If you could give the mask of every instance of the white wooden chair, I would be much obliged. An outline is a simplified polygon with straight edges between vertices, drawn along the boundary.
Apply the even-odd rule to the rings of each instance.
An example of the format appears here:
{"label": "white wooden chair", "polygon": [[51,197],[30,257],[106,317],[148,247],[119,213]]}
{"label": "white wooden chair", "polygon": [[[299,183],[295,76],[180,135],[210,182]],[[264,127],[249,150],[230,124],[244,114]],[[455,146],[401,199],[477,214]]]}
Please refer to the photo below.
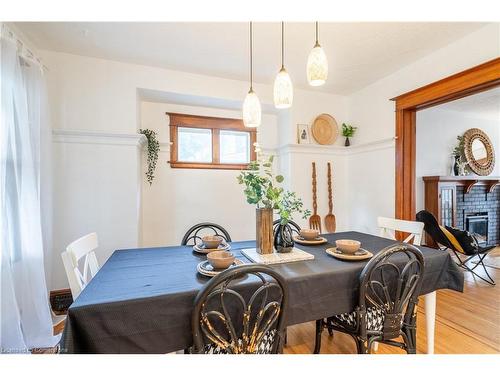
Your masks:
{"label": "white wooden chair", "polygon": [[377,221],[380,232],[380,236],[391,239],[396,240],[395,231],[399,231],[411,234],[402,242],[408,243],[412,243],[413,245],[420,246],[421,244],[422,235],[424,226],[423,223],[415,221],[409,221],[389,218],[383,217],[378,217]]}
{"label": "white wooden chair", "polygon": [[[99,269],[99,267],[94,250],[98,247],[97,233],[91,233],[76,240],[67,246],[66,250],[61,254],[73,298],[74,301],[88,283],[95,275]],[[84,257],[83,268],[83,275],[80,270],[79,265],[79,260]]]}
{"label": "white wooden chair", "polygon": [[[422,239],[424,225],[420,222],[395,219],[383,217],[378,217],[378,226],[380,229],[380,236],[383,237],[395,240],[395,230],[411,234],[402,242],[408,243],[412,240],[413,245],[420,246]],[[436,291],[424,295],[425,305],[426,326],[427,340],[427,350],[428,354],[432,354],[434,350],[435,314],[436,314]],[[374,345],[374,350],[376,351],[379,345]]]}

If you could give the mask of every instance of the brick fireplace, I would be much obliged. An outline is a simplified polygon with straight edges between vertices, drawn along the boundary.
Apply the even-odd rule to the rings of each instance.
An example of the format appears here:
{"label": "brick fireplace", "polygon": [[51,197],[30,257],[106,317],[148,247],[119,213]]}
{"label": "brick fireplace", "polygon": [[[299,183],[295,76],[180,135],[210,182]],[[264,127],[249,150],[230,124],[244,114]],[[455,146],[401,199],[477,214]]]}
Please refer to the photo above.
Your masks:
{"label": "brick fireplace", "polygon": [[[500,243],[500,177],[492,176],[423,176],[425,191],[425,209],[432,213],[441,225],[453,226],[476,234],[482,245],[495,245]],[[432,245],[433,241],[426,235],[426,243]]]}
{"label": "brick fireplace", "polygon": [[[456,227],[476,233],[480,236],[486,237],[484,244],[496,244],[500,243],[500,235],[499,231],[500,225],[500,188],[496,188],[489,194],[485,186],[473,186],[469,193],[464,194],[464,187],[457,185],[456,194]],[[486,228],[486,234],[482,231]]]}

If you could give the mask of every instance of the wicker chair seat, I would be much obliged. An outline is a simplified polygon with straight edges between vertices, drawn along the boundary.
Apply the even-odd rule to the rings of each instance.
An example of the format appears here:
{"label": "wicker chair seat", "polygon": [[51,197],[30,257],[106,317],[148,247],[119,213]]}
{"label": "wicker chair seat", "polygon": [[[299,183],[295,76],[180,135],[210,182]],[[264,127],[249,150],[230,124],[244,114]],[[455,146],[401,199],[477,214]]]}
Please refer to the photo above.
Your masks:
{"label": "wicker chair seat", "polygon": [[[275,337],[277,332],[276,328],[267,332],[262,338],[257,346],[256,350],[253,354],[268,354],[272,353],[273,345],[275,341]],[[213,343],[212,344],[208,344],[204,346],[204,354],[231,354],[227,350]],[[239,339],[237,347],[240,347],[242,343],[242,339]]]}

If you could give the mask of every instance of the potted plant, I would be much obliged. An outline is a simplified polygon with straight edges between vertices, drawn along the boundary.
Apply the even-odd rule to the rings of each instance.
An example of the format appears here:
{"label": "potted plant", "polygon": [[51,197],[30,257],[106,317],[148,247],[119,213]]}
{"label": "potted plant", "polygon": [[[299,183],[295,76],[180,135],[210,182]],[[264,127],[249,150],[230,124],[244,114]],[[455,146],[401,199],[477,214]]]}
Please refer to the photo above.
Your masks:
{"label": "potted plant", "polygon": [[346,147],[350,146],[350,143],[349,138],[354,136],[355,133],[357,129],[357,127],[352,127],[354,126],[344,123],[342,125],[342,134],[345,138],[346,136],[345,145]]}
{"label": "potted plant", "polygon": [[454,175],[457,176],[465,175],[466,171],[466,161],[464,148],[465,144],[464,137],[462,136],[457,136],[457,141],[458,141],[457,145],[453,148],[452,154],[454,158],[453,171]]}
{"label": "potted plant", "polygon": [[[268,254],[273,252],[273,246],[276,242],[277,251],[290,251],[293,247],[293,241],[290,246],[290,242],[294,240],[289,236],[285,237],[285,233],[291,233],[288,223],[291,218],[293,212],[303,212],[306,218],[308,214],[308,210],[304,211],[302,202],[294,193],[284,190],[280,185],[284,180],[283,176],[279,175],[275,176],[272,171],[273,155],[266,160],[251,162],[247,170],[241,171],[237,178],[239,183],[245,186],[244,193],[248,203],[256,205],[256,231],[257,251],[262,254]],[[273,239],[273,214],[274,210],[278,210],[280,216],[280,234]],[[281,228],[282,227],[288,227],[288,229]]]}

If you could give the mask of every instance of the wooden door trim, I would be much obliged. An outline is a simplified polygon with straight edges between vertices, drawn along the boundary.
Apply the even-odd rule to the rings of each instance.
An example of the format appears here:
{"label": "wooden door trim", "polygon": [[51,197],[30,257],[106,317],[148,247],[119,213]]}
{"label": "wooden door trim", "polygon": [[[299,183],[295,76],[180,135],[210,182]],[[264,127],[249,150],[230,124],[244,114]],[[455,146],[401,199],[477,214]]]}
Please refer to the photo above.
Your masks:
{"label": "wooden door trim", "polygon": [[391,99],[395,102],[396,115],[395,128],[396,141],[395,154],[395,217],[404,220],[415,220],[415,209],[416,193],[415,189],[416,135],[416,111],[471,95],[500,85],[500,57],[492,60],[401,95]]}

